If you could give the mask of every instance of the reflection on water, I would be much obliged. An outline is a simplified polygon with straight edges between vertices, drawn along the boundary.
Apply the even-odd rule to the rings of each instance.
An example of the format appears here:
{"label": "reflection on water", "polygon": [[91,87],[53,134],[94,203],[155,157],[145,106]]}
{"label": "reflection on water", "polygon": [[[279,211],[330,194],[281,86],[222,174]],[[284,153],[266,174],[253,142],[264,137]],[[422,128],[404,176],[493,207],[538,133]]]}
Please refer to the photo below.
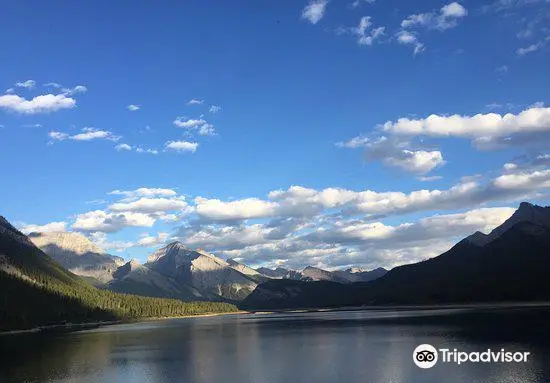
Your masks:
{"label": "reflection on water", "polygon": [[[287,382],[545,382],[550,380],[550,330],[546,329],[550,314],[548,308],[524,308],[520,309],[493,309],[389,311],[385,310],[261,315],[243,315],[180,319],[111,326],[73,333],[0,336],[0,382]],[[531,360],[526,363],[471,363],[460,365],[439,363],[430,370],[419,369],[412,361],[412,351],[421,343],[433,344],[436,348],[458,349],[465,352],[506,349],[531,352]]]}

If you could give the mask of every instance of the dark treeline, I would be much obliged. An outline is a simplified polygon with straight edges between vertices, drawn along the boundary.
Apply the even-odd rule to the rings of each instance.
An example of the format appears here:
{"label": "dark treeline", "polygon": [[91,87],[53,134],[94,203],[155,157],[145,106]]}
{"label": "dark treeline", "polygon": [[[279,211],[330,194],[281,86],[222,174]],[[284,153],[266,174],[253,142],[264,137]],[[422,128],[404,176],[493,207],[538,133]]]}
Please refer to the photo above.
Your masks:
{"label": "dark treeline", "polygon": [[153,298],[115,293],[82,284],[78,287],[49,282],[42,284],[23,279],[0,271],[0,331],[15,329],[24,329],[39,326],[68,323],[81,323],[99,321],[126,320],[132,320],[144,318],[177,316],[236,311],[236,307],[230,304],[218,302],[184,302],[173,299]]}
{"label": "dark treeline", "polygon": [[232,312],[238,310],[234,305],[220,302],[184,302],[174,299],[155,298],[124,294],[98,289],[88,284],[78,277],[64,269],[32,244],[25,236],[11,227],[7,227],[12,231],[7,233],[5,229],[0,230],[0,331],[16,329],[25,329],[40,326],[70,323],[81,323],[98,321],[129,320],[148,318],[178,316],[211,313]]}

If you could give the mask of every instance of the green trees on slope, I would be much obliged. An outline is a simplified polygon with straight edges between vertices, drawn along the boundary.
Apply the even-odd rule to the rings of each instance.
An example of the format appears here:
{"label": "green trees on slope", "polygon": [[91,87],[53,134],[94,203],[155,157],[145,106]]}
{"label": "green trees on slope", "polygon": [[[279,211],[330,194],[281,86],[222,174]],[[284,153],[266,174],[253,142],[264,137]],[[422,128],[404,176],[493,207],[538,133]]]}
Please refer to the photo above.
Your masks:
{"label": "green trees on slope", "polygon": [[[0,217],[0,331],[15,329],[24,329],[39,326],[69,323],[78,323],[115,320],[131,320],[145,318],[178,316],[211,313],[231,312],[238,310],[234,305],[217,302],[183,302],[178,300],[146,297],[116,293],[109,291],[96,289],[75,275],[64,269],[30,242],[28,238]],[[10,274],[4,270],[11,270]]]}
{"label": "green trees on slope", "polygon": [[86,284],[69,285],[46,279],[39,282],[28,280],[0,271],[0,331],[30,328],[38,326],[69,323],[80,323],[100,321],[123,320],[132,320],[146,318],[179,316],[211,313],[232,312],[237,310],[236,306],[230,304],[217,302],[184,302],[172,299],[151,298],[147,297],[114,293],[106,290],[100,290]]}

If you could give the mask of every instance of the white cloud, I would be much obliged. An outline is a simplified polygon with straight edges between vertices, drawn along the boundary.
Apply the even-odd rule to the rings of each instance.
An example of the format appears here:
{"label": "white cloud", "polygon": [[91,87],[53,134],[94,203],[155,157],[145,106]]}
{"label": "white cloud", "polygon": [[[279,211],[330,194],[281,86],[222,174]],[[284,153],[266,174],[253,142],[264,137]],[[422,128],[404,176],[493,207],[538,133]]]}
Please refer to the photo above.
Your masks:
{"label": "white cloud", "polygon": [[127,106],[127,109],[130,111],[136,111],[141,109],[141,106],[139,105],[131,104]]}
{"label": "white cloud", "polygon": [[351,3],[350,4],[350,8],[356,8],[360,6],[360,5],[365,3],[370,4],[371,4],[377,1],[375,0],[356,0]]}
{"label": "white cloud", "polygon": [[44,83],[43,86],[45,87],[49,87],[58,88],[56,89],[63,88],[61,87],[63,86],[58,83],[54,82],[50,82],[48,83]]}
{"label": "white cloud", "polygon": [[195,153],[199,145],[199,144],[195,142],[179,141],[170,141],[165,144],[166,148],[172,150],[180,152],[188,152]]}
{"label": "white cloud", "polygon": [[106,233],[102,232],[88,232],[87,235],[91,241],[103,249],[108,251],[112,251],[121,252],[130,248],[135,247],[133,246],[137,245],[131,242],[123,241],[109,241]]}
{"label": "white cloud", "polygon": [[196,213],[202,218],[213,221],[226,221],[247,219],[301,216],[313,217],[332,209],[339,209],[342,214],[349,216],[364,214],[375,216],[390,216],[422,211],[434,211],[450,209],[460,209],[480,206],[486,203],[497,201],[517,201],[521,199],[531,198],[537,193],[550,188],[550,170],[534,170],[513,174],[505,174],[496,178],[483,182],[468,179],[445,190],[417,190],[407,193],[391,191],[385,192],[378,192],[370,190],[355,191],[338,188],[328,188],[320,191],[299,186],[293,186],[286,190],[276,190],[268,193],[268,200],[252,198],[227,202],[216,199],[207,199],[199,197],[195,200]]}
{"label": "white cloud", "polygon": [[401,22],[401,28],[409,28],[417,26],[428,27],[426,28],[444,30],[456,27],[458,24],[458,20],[464,17],[469,13],[467,11],[463,6],[456,2],[452,2],[442,7],[439,12],[435,12],[435,11],[427,13],[415,14],[409,16]]}
{"label": "white cloud", "polygon": [[439,180],[443,178],[442,176],[421,176],[417,178],[417,179],[422,182],[429,182]]}
{"label": "white cloud", "polygon": [[316,24],[323,18],[328,1],[326,0],[311,0],[307,6],[302,10],[302,18],[308,20],[312,24]]}
{"label": "white cloud", "polygon": [[123,143],[115,146],[115,149],[118,151],[128,151],[132,150],[132,147],[130,145]]}
{"label": "white cloud", "polygon": [[69,138],[69,135],[65,133],[54,131],[52,131],[48,133],[48,136],[54,140],[60,140],[58,141],[64,140]]}
{"label": "white cloud", "polygon": [[443,18],[456,18],[465,17],[468,13],[466,9],[463,6],[456,2],[453,2],[442,7],[441,10],[441,16],[443,16]]}
{"label": "white cloud", "polygon": [[119,139],[110,132],[108,131],[99,130],[94,128],[84,128],[81,133],[75,135],[70,137],[72,140],[83,141],[88,141],[96,139],[107,139],[115,141]]}
{"label": "white cloud", "polygon": [[22,82],[18,82],[14,85],[17,87],[21,87],[24,88],[31,89],[35,87],[36,83],[34,80],[27,80]]}
{"label": "white cloud", "polygon": [[520,48],[515,53],[519,56],[523,56],[537,51],[541,49],[547,45],[550,41],[550,35],[548,35],[543,39],[542,39],[537,42],[526,47]]}
{"label": "white cloud", "polygon": [[416,55],[424,51],[425,49],[424,44],[420,42],[414,33],[409,31],[404,30],[400,30],[396,35],[397,39],[400,44],[413,45],[414,47],[414,55]]}
{"label": "white cloud", "polygon": [[155,218],[149,215],[141,213],[124,212],[118,213],[110,213],[100,210],[97,210],[77,215],[76,219],[72,226],[73,229],[77,230],[95,232],[95,231],[104,232],[116,232],[128,227],[151,227],[155,222]]}
{"label": "white cloud", "polygon": [[138,147],[137,149],[136,147],[136,152],[139,153],[151,154],[156,155],[159,153],[158,150],[154,149]]}
{"label": "white cloud", "polygon": [[440,151],[429,151],[431,152],[420,150],[421,151],[402,150],[400,156],[388,157],[384,161],[387,165],[397,167],[407,171],[422,174],[428,173],[434,169],[446,164]]}
{"label": "white cloud", "polygon": [[186,105],[200,105],[204,103],[204,100],[200,99],[192,99],[186,103],[188,104]]}
{"label": "white cloud", "polygon": [[507,65],[502,65],[496,68],[495,69],[496,72],[501,73],[506,73],[510,70],[509,69]]}
{"label": "white cloud", "polygon": [[87,92],[87,87],[82,85],[78,85],[72,88],[62,88],[62,93],[66,95],[71,95],[79,93],[83,93]]}
{"label": "white cloud", "polygon": [[108,193],[110,195],[121,195],[127,198],[152,197],[159,196],[169,197],[173,197],[177,195],[177,193],[175,190],[167,188],[150,188],[142,187],[137,189],[128,191],[114,190]]}
{"label": "white cloud", "polygon": [[339,221],[327,227],[320,228],[310,234],[305,235],[304,239],[310,241],[342,245],[348,245],[356,243],[363,245],[370,243],[376,246],[402,246],[435,239],[450,239],[465,236],[480,231],[487,233],[502,223],[514,213],[514,208],[504,207],[500,208],[486,208],[476,209],[462,213],[443,215],[437,215],[421,219],[414,223],[405,223],[395,226],[389,226],[379,222],[365,222],[361,220]]}
{"label": "white cloud", "polygon": [[215,129],[213,125],[208,123],[199,127],[198,132],[199,135],[206,136],[212,136],[216,135]]}
{"label": "white cloud", "polygon": [[174,125],[181,128],[190,129],[195,129],[207,123],[208,122],[202,119],[185,119],[181,117],[177,117],[173,122]]}
{"label": "white cloud", "polygon": [[42,233],[49,232],[62,232],[66,231],[66,227],[67,223],[65,222],[52,222],[44,225],[28,224],[22,224],[19,230],[23,233],[27,235],[33,232],[38,232]]}
{"label": "white cloud", "polygon": [[465,17],[468,13],[466,9],[460,4],[456,2],[452,2],[442,7],[439,11],[435,11],[410,15],[401,22],[402,29],[395,34],[397,41],[401,44],[410,45],[414,46],[414,56],[424,51],[425,47],[423,43],[419,41],[417,34],[410,29],[421,27],[429,29],[436,29],[442,31],[456,27],[459,20]]}
{"label": "white cloud", "polygon": [[264,201],[254,198],[250,198],[236,201],[226,202],[216,199],[209,199],[198,197],[195,200],[197,214],[202,217],[213,220],[236,220],[267,217],[275,215],[276,213],[277,204],[275,203]]}
{"label": "white cloud", "polygon": [[485,5],[481,7],[482,12],[499,12],[528,5],[546,4],[550,2],[547,0],[496,0],[490,4]]}
{"label": "white cloud", "polygon": [[445,116],[433,114],[423,119],[400,118],[396,122],[388,121],[383,126],[384,131],[395,135],[408,136],[458,137],[472,139],[477,148],[489,149],[513,144],[515,139],[522,143],[529,139],[536,139],[536,134],[550,132],[550,108],[534,107],[525,110],[517,114],[508,113],[504,115],[493,113],[470,116],[453,115]]}
{"label": "white cloud", "polygon": [[381,266],[390,267],[401,264],[419,261],[439,254],[446,250],[458,239],[478,231],[488,232],[508,218],[515,209],[505,207],[501,208],[482,208],[455,214],[439,215],[423,218],[413,223],[405,223],[393,226],[378,222],[369,222],[368,218],[350,219],[339,218],[331,221],[313,219],[291,223],[287,220],[273,220],[264,224],[187,226],[180,228],[177,234],[177,238],[192,246],[206,248],[228,257],[238,257],[248,264],[255,265],[271,263],[276,259],[290,267],[302,268],[307,265],[328,266],[332,268],[347,265],[361,265],[369,268]]}
{"label": "white cloud", "polygon": [[445,164],[442,153],[436,150],[428,151],[420,149],[411,149],[412,143],[406,140],[398,140],[384,136],[373,139],[365,136],[358,136],[346,142],[337,143],[337,147],[350,148],[365,148],[365,157],[367,161],[382,161],[384,165],[399,168],[414,173],[421,174],[425,174]]}
{"label": "white cloud", "polygon": [[534,52],[540,49],[540,44],[536,43],[538,44],[532,44],[526,47],[520,48],[516,51],[517,55],[522,56],[526,55],[526,54]]}
{"label": "white cloud", "polygon": [[220,107],[222,106],[212,105],[211,105],[209,109],[210,114],[211,113],[215,113],[213,114],[220,112],[222,108]]}
{"label": "white cloud", "polygon": [[137,243],[137,246],[146,247],[152,247],[164,244],[169,238],[169,234],[164,232],[160,232],[155,236],[145,236],[140,239]]}
{"label": "white cloud", "polygon": [[129,202],[120,202],[112,204],[108,207],[109,210],[119,212],[133,212],[150,214],[154,213],[185,209],[188,205],[182,198],[149,198],[143,197],[137,200]]}
{"label": "white cloud", "polygon": [[496,178],[493,183],[498,188],[506,190],[516,190],[535,191],[550,188],[550,168],[545,170],[526,171],[513,174],[508,174],[502,175]]}
{"label": "white cloud", "polygon": [[63,94],[56,95],[50,94],[37,96],[30,100],[24,98],[14,94],[0,95],[0,107],[5,109],[24,114],[33,114],[54,112],[63,109],[70,109],[76,107],[76,100]]}
{"label": "white cloud", "polygon": [[61,141],[69,139],[77,141],[89,141],[93,140],[102,139],[114,141],[118,141],[121,137],[115,135],[109,131],[100,130],[93,128],[88,127],[82,129],[80,133],[74,135],[70,135],[66,133],[53,131],[49,133],[49,137],[55,140]]}
{"label": "white cloud", "polygon": [[378,39],[385,34],[385,27],[380,27],[372,29],[368,34],[367,32],[372,25],[371,18],[368,16],[366,16],[361,18],[359,25],[356,29],[355,33],[358,39],[357,41],[359,45],[372,45],[374,41]]}
{"label": "white cloud", "polygon": [[506,163],[503,165],[503,169],[506,171],[513,171],[517,169],[518,167],[518,165],[513,163]]}

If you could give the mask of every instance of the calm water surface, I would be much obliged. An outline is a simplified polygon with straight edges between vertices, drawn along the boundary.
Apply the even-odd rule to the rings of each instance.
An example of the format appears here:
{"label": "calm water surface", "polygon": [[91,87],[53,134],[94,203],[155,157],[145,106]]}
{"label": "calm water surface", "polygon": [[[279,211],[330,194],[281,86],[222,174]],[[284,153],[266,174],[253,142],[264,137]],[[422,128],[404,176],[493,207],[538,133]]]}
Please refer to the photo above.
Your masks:
{"label": "calm water surface", "polygon": [[[550,382],[550,308],[524,308],[520,309],[455,309],[386,311],[388,310],[228,316],[179,319],[110,326],[72,333],[9,335],[0,336],[0,382],[285,382],[496,382]],[[526,363],[462,364],[439,363],[429,370],[420,369],[413,363],[412,354],[416,346],[425,342],[439,348],[459,349],[466,352],[492,350],[530,351],[532,358]]]}

